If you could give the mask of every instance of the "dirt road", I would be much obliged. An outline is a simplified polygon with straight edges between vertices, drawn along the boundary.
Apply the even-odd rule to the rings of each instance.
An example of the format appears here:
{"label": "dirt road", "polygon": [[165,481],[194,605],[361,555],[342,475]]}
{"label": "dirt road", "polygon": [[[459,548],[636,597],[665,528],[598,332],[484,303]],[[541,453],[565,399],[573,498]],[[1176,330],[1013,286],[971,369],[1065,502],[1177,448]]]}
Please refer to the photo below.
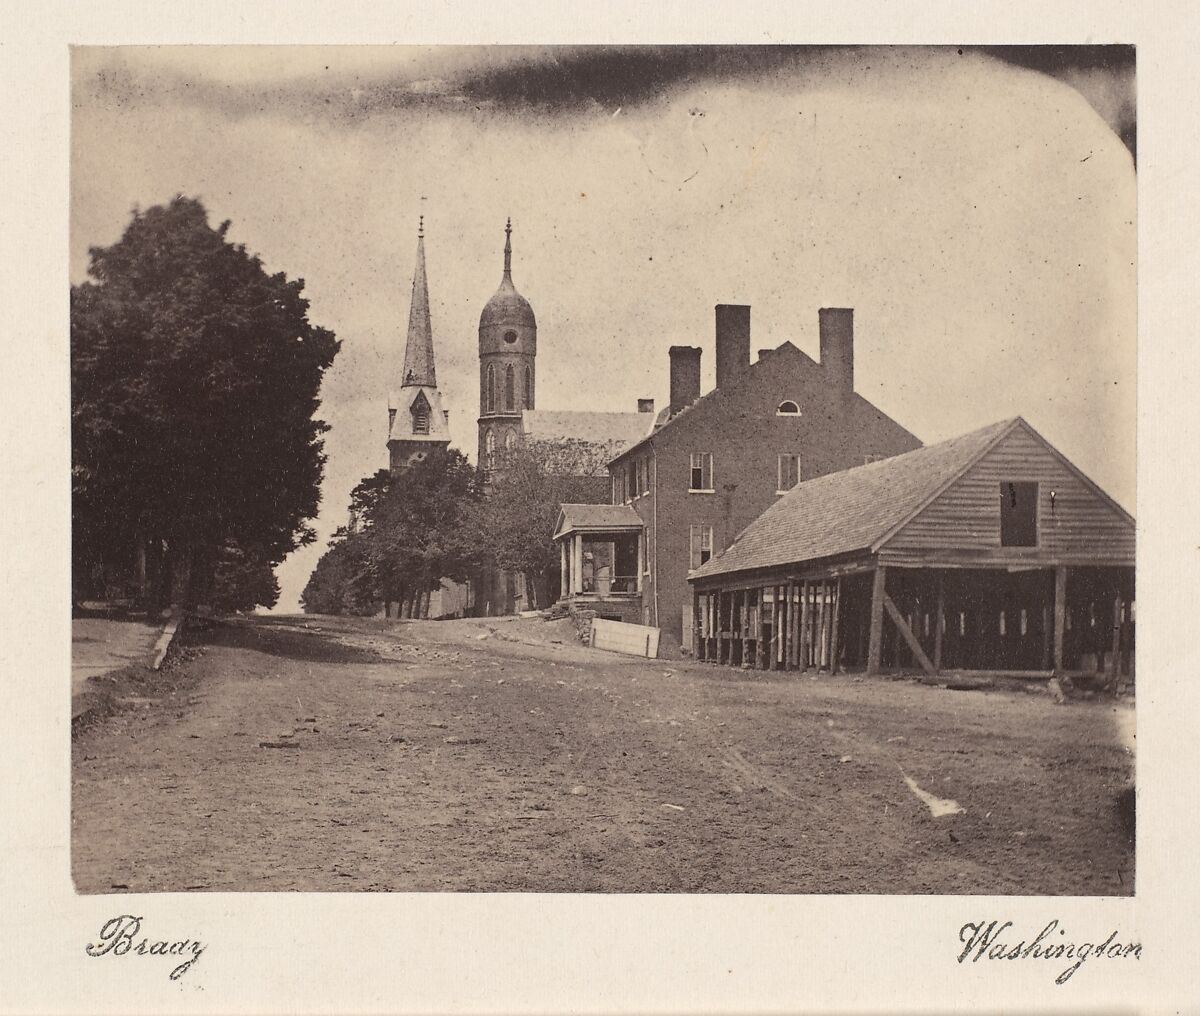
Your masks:
{"label": "dirt road", "polygon": [[[1132,775],[1133,757],[1120,738],[1133,719],[1129,705],[1097,700],[1055,707],[1046,696],[1015,692],[956,692],[908,682],[750,673],[709,666],[629,659],[582,648],[564,621],[504,620],[404,623],[332,618],[286,618],[222,623],[203,635],[194,655],[125,711],[80,734],[74,743],[73,872],[81,892],[211,890],[375,890],[1051,894],[1132,894],[1133,852],[1119,821],[1116,798]],[[956,802],[965,811],[936,819],[917,792]]]}

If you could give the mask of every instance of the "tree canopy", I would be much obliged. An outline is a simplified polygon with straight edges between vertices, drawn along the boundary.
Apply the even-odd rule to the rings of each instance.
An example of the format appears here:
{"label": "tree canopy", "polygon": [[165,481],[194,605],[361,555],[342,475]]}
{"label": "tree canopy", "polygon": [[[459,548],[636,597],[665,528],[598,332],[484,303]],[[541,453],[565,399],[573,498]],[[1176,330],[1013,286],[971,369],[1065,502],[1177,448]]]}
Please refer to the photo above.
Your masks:
{"label": "tree canopy", "polygon": [[479,511],[481,492],[478,474],[461,453],[453,449],[434,448],[422,459],[411,463],[394,476],[384,469],[361,481],[352,492],[350,510],[354,531],[339,531],[318,564],[301,599],[306,612],[359,613],[367,603],[411,603],[439,587],[442,578],[465,582],[479,569],[486,544],[480,526],[483,521]]}
{"label": "tree canopy", "polygon": [[200,570],[211,587],[220,548],[231,543],[261,564],[272,565],[315,537],[307,522],[316,515],[325,458],[321,436],[329,427],[317,417],[320,382],[340,347],[332,333],[309,322],[303,282],[267,272],[260,259],[226,238],[230,222],[211,227],[202,203],[178,196],[169,203],[136,213],[117,244],[90,249],[90,281],[71,288],[71,342],[73,506],[76,568],[139,553],[168,586],[172,569]]}

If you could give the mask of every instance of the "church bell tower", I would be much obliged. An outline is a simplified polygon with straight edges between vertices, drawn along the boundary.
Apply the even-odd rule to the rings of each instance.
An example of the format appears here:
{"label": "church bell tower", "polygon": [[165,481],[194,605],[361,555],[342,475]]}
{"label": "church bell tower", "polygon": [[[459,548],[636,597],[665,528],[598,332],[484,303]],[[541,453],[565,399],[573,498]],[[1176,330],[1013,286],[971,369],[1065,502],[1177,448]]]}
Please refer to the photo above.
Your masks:
{"label": "church bell tower", "polygon": [[511,237],[512,227],[510,218],[505,226],[504,268],[500,286],[482,310],[479,326],[480,398],[478,464],[486,470],[494,469],[504,452],[518,447],[522,441],[521,415],[524,409],[535,409],[536,378],[535,369],[537,327],[533,310],[528,301],[514,288],[511,271],[512,251]]}
{"label": "church bell tower", "polygon": [[389,393],[389,469],[395,475],[411,462],[423,459],[433,448],[446,448],[450,442],[448,411],[443,409],[441,395],[437,388],[426,270],[423,223],[423,215],[419,225],[417,250],[403,369],[399,391]]}

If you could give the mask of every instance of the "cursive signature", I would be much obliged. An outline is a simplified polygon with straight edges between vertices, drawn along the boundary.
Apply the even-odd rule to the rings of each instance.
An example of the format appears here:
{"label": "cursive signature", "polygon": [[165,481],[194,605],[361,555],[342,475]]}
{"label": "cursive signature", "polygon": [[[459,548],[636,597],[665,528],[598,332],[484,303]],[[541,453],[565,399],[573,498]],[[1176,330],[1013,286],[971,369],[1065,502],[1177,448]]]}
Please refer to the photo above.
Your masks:
{"label": "cursive signature", "polygon": [[[1024,938],[1014,941],[1017,933],[1009,931],[1013,926],[1013,922],[981,921],[965,924],[960,928],[958,938],[963,947],[957,958],[960,965],[970,958],[973,963],[985,958],[989,960],[1070,960],[1070,964],[1055,977],[1055,984],[1063,985],[1088,959],[1140,959],[1141,943],[1124,943],[1118,940],[1116,931],[1111,932],[1105,940],[1077,942],[1067,939],[1065,929],[1060,928],[1058,919],[1053,919],[1028,943]],[[1003,939],[1006,932],[1012,937]]]}
{"label": "cursive signature", "polygon": [[108,955],[119,956],[126,955],[188,957],[185,961],[174,967],[169,974],[170,980],[178,980],[198,959],[205,949],[199,941],[187,939],[172,941],[145,938],[137,939],[144,918],[127,914],[109,919],[101,928],[98,942],[86,945],[86,955],[97,957]]}

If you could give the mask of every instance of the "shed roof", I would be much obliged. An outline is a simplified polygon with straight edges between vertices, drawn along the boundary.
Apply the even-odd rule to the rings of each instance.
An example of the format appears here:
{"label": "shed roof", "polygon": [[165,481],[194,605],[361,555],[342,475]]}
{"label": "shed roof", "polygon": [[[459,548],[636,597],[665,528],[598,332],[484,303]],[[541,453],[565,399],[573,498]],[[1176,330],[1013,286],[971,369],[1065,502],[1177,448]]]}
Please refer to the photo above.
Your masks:
{"label": "shed roof", "polygon": [[862,466],[799,483],[746,528],[730,547],[692,573],[691,579],[765,568],[869,550],[916,514],[1014,427],[1028,425],[1019,417],[995,423],[964,435]]}
{"label": "shed roof", "polygon": [[636,530],[641,528],[643,524],[637,513],[629,505],[583,504],[575,504],[565,503],[560,506],[560,511],[555,531],[555,539],[571,532],[593,530]]}

